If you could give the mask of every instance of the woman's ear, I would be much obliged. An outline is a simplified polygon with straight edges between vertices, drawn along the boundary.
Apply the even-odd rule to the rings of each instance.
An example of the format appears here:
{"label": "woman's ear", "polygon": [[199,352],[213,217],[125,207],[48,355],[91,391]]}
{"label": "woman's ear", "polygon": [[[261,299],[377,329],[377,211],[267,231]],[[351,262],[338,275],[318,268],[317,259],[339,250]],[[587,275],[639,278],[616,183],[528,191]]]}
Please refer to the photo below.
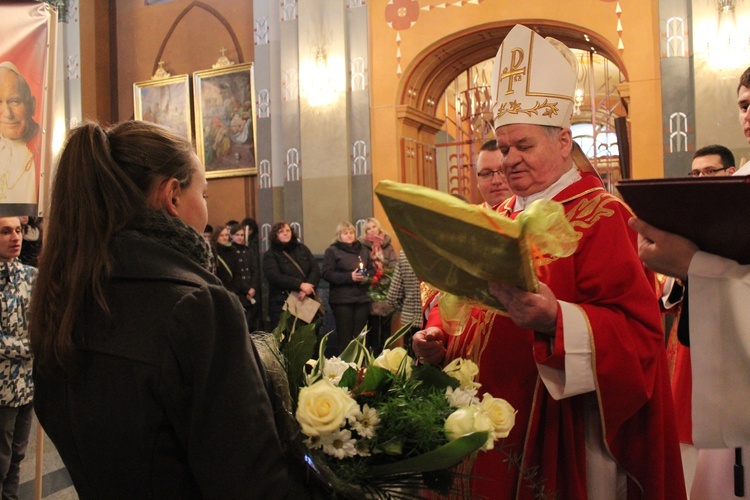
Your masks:
{"label": "woman's ear", "polygon": [[180,202],[179,198],[181,193],[179,182],[176,178],[171,178],[162,181],[157,187],[153,195],[151,200],[153,208],[161,210],[164,210],[171,215],[177,217],[179,214],[179,206]]}

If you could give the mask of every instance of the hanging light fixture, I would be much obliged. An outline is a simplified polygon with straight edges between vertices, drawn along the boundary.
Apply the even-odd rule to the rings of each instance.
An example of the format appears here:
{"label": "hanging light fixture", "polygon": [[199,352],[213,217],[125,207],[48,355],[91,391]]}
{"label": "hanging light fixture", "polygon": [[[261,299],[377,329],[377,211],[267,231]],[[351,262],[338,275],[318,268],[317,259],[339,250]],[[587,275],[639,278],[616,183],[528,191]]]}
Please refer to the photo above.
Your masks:
{"label": "hanging light fixture", "polygon": [[748,41],[748,34],[741,32],[738,28],[736,20],[736,5],[739,0],[713,0],[718,12],[715,37],[708,42],[707,53],[707,61],[710,67],[717,71],[745,67],[750,53],[750,45]]}

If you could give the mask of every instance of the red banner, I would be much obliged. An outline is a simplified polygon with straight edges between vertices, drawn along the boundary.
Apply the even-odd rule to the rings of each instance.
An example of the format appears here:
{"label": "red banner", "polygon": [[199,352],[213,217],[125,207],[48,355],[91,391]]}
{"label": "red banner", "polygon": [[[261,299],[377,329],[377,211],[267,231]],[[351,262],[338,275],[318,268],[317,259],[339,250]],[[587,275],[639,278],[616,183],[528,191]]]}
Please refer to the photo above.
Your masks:
{"label": "red banner", "polygon": [[38,215],[40,173],[50,165],[51,123],[51,106],[54,93],[54,49],[56,42],[57,13],[45,3],[28,1],[0,4],[0,74],[0,215]]}

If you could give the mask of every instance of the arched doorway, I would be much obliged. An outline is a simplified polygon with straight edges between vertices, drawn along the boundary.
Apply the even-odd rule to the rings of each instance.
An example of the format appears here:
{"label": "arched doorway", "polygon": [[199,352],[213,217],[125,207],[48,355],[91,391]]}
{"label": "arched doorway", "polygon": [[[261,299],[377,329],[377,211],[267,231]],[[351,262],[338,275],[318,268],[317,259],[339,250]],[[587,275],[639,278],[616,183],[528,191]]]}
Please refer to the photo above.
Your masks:
{"label": "arched doorway", "polygon": [[[496,23],[480,26],[445,38],[422,51],[405,71],[399,84],[397,112],[399,139],[401,180],[459,194],[477,203],[471,167],[479,147],[484,140],[493,136],[489,103],[489,77],[492,61],[502,40],[518,21],[510,23]],[[599,132],[605,140],[614,130],[613,116],[624,117],[627,113],[627,76],[624,64],[614,48],[604,39],[577,26],[547,21],[520,21],[541,35],[554,37],[573,49],[578,58],[584,78],[579,77],[582,101],[579,115],[574,118],[574,123],[590,124],[591,132],[585,133],[596,145]],[[612,92],[613,85],[594,81],[595,67],[603,67],[609,72],[616,71],[617,91]],[[466,80],[466,85],[446,99],[446,90],[455,84],[457,78]],[[613,169],[610,155],[607,165],[602,161],[600,171],[609,172]],[[603,151],[612,151],[609,141]],[[597,162],[595,146],[593,160]]]}

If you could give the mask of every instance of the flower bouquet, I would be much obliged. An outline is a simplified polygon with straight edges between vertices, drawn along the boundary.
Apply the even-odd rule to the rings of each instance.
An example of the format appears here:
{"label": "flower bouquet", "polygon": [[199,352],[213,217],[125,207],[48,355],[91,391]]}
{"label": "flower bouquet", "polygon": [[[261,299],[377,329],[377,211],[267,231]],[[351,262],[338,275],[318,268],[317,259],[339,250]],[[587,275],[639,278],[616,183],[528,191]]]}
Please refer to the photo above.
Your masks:
{"label": "flower bouquet", "polygon": [[381,268],[377,268],[373,276],[369,281],[367,292],[369,297],[374,301],[370,305],[370,314],[376,316],[389,316],[394,310],[387,301],[393,270],[385,270]]}
{"label": "flower bouquet", "polygon": [[368,290],[367,292],[369,297],[374,301],[379,302],[383,302],[387,300],[393,270],[386,270],[377,268],[374,275],[370,280]]}
{"label": "flower bouquet", "polygon": [[375,358],[365,346],[366,329],[338,357],[324,358],[327,334],[317,346],[318,359],[311,359],[316,351],[315,325],[298,326],[286,312],[279,326],[263,343],[270,344],[276,359],[285,372],[289,390],[287,400],[293,440],[302,444],[304,459],[336,495],[351,498],[355,497],[400,498],[416,496],[426,489],[449,494],[453,476],[451,468],[473,453],[493,448],[495,441],[507,436],[514,424],[516,411],[505,401],[485,393],[481,399],[477,396],[479,384],[474,382],[478,369],[472,361],[458,358],[443,369],[429,365],[415,365],[404,349],[394,345],[408,330],[408,324],[387,340],[381,355]]}

